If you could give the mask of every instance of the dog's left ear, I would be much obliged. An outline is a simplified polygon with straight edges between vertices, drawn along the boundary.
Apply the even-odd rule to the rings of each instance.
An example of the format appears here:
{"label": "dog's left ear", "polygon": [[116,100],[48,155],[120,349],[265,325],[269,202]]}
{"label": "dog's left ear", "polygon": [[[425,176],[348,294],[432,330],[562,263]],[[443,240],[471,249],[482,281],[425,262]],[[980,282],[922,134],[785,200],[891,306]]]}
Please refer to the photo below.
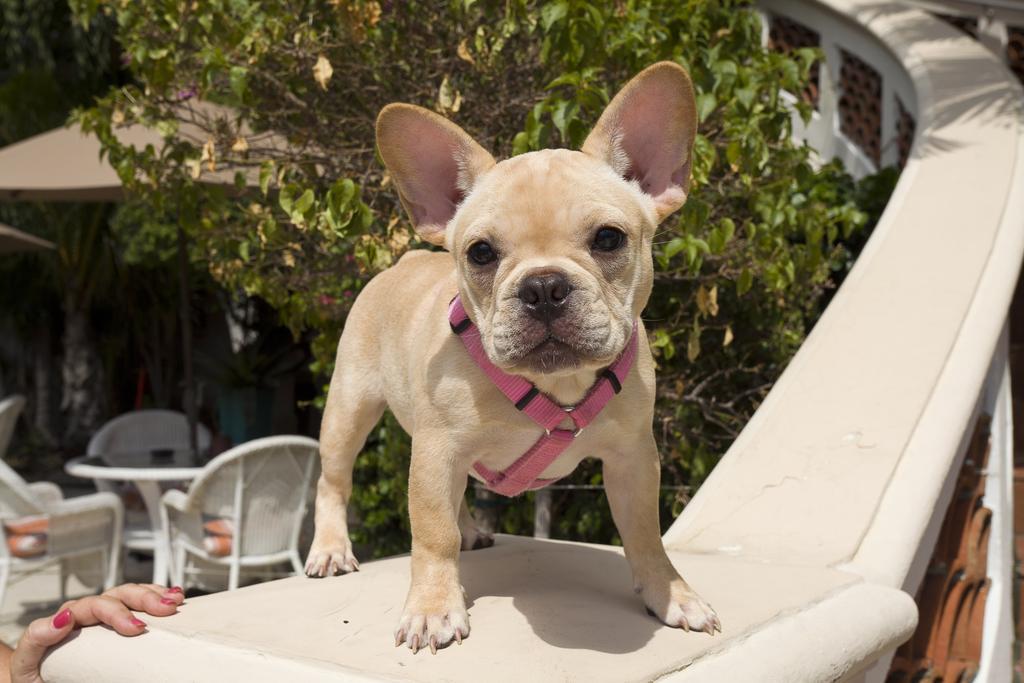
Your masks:
{"label": "dog's left ear", "polygon": [[378,149],[395,182],[402,202],[413,221],[417,233],[425,240],[439,246],[445,246],[445,229],[460,203],[472,188],[479,176],[495,164],[494,158],[457,125],[428,110],[410,104],[390,104],[381,111],[377,119],[376,132]]}
{"label": "dog's left ear", "polygon": [[614,97],[585,141],[581,151],[608,162],[624,179],[638,181],[642,190],[654,200],[659,222],[685,204],[689,185],[692,152],[697,122],[695,100],[691,79],[685,69],[673,62],[659,62],[647,68],[636,76]]}

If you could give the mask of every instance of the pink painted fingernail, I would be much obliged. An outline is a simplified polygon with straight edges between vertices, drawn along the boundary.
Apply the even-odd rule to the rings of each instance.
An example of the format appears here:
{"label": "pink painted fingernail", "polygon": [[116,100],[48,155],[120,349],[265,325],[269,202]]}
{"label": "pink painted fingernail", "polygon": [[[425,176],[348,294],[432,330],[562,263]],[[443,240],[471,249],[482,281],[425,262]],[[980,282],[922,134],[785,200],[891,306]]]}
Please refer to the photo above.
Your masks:
{"label": "pink painted fingernail", "polygon": [[160,602],[167,605],[175,605],[177,604],[175,600],[171,598],[165,597],[164,597],[160,599]]}
{"label": "pink painted fingernail", "polygon": [[145,628],[147,626],[145,622],[133,616],[130,620],[133,626]]}
{"label": "pink painted fingernail", "polygon": [[71,613],[70,609],[64,609],[54,616],[52,623],[53,628],[58,629],[62,629],[70,623],[71,619]]}
{"label": "pink painted fingernail", "polygon": [[169,594],[170,593],[183,593],[183,589],[179,586],[174,586],[168,589]]}

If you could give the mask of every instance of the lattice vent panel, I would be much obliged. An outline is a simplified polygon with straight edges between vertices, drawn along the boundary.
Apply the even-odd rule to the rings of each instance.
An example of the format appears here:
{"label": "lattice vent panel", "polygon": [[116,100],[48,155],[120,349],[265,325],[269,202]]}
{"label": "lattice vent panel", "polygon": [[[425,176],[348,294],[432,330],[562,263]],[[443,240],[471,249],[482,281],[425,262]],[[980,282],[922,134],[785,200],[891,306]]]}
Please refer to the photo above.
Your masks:
{"label": "lattice vent panel", "polygon": [[880,162],[881,136],[882,78],[879,72],[862,60],[850,53],[842,50],[842,63],[840,73],[840,98],[839,102],[840,128],[844,135],[860,148],[876,165]]}
{"label": "lattice vent panel", "polygon": [[[768,48],[782,52],[789,52],[802,48],[815,48],[820,47],[820,36],[817,32],[802,24],[786,17],[774,16],[770,20]],[[819,82],[820,76],[820,62],[816,62],[810,69],[809,81],[801,95],[804,100],[817,108],[820,90]]]}

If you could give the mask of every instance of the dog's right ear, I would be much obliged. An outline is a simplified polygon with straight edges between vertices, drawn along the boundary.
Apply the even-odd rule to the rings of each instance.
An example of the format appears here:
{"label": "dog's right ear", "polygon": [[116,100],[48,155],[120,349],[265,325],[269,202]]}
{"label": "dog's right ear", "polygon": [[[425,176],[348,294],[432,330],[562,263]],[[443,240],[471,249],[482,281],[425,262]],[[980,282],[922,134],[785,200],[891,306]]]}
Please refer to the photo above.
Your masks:
{"label": "dog's right ear", "polygon": [[423,108],[407,104],[390,104],[380,112],[376,125],[378,150],[396,185],[402,202],[409,214],[420,237],[429,242],[441,246],[445,245],[445,228],[461,202],[472,188],[479,176],[495,164],[494,158],[458,126],[441,116]]}
{"label": "dog's right ear", "polygon": [[694,92],[691,80],[686,70],[673,62],[659,62],[645,69],[625,85],[609,104],[583,145],[582,151],[605,161],[623,177],[638,183],[642,191],[653,199],[659,222],[681,207],[686,200],[689,187],[693,145],[695,140],[697,120]]}

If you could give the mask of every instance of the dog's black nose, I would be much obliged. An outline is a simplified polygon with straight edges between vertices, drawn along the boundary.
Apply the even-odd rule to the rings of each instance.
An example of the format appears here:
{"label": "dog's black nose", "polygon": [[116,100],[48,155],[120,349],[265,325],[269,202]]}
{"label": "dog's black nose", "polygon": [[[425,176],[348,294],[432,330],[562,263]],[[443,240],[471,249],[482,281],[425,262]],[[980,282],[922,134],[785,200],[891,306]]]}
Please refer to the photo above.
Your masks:
{"label": "dog's black nose", "polygon": [[522,280],[518,292],[518,296],[532,317],[545,322],[552,320],[560,316],[564,311],[563,304],[573,288],[563,273],[547,273],[528,276]]}

